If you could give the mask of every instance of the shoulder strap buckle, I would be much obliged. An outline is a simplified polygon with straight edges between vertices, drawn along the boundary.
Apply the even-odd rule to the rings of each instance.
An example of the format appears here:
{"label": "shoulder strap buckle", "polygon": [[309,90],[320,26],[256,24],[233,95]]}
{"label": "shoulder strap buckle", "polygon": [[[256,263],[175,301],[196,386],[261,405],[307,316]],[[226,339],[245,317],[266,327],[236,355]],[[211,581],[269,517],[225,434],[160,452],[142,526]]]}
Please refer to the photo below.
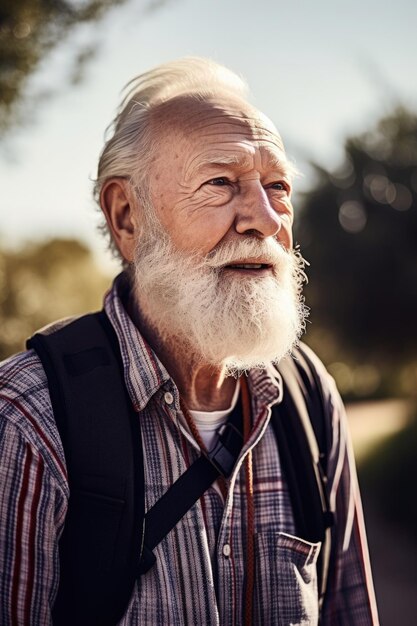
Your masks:
{"label": "shoulder strap buckle", "polygon": [[207,457],[209,461],[213,464],[216,469],[223,477],[228,478],[231,474],[236,461],[236,455],[233,451],[240,450],[243,442],[243,437],[239,430],[231,422],[227,422],[219,428],[219,435],[213,448],[208,452]]}

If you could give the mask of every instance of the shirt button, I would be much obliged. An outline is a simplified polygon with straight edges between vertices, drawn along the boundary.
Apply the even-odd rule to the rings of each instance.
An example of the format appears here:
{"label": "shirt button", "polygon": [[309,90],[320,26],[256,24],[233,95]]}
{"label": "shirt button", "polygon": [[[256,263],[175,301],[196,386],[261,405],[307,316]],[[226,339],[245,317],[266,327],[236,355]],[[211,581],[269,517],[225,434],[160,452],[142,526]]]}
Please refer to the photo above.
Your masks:
{"label": "shirt button", "polygon": [[174,402],[174,398],[171,392],[166,392],[164,395],[165,402],[170,405]]}
{"label": "shirt button", "polygon": [[223,555],[228,558],[230,556],[231,552],[231,548],[230,544],[225,543],[223,547]]}

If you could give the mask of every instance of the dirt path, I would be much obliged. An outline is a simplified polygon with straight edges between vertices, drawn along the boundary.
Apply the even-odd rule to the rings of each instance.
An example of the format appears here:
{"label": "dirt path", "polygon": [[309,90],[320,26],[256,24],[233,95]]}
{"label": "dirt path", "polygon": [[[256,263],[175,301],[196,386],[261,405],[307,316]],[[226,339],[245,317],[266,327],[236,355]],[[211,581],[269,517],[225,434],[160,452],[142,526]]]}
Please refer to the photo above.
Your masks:
{"label": "dirt path", "polygon": [[387,524],[378,514],[373,506],[371,498],[366,492],[362,492],[373,573],[381,626],[417,626],[417,546],[399,530]]}
{"label": "dirt path", "polygon": [[[417,545],[405,535],[403,531],[392,526],[381,517],[372,499],[372,494],[362,488],[362,496],[375,586],[380,617],[381,626],[417,626]],[[359,465],[359,479],[360,477],[360,462],[378,442],[400,430],[408,421],[409,403],[398,400],[387,400],[387,401],[363,403],[347,406],[349,420],[355,452]],[[415,497],[415,477],[410,477],[410,498]]]}

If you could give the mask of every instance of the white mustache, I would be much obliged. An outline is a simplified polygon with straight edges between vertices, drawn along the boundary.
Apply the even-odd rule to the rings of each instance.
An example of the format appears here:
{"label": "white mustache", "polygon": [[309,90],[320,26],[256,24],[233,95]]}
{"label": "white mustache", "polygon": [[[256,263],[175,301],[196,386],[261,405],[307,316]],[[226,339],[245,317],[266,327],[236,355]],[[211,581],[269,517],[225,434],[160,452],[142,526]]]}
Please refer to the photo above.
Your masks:
{"label": "white mustache", "polygon": [[205,264],[212,268],[217,268],[239,262],[245,259],[259,259],[263,262],[275,266],[280,266],[283,262],[288,261],[290,254],[276,240],[272,239],[258,240],[260,239],[249,239],[228,243],[221,243],[206,256]]}

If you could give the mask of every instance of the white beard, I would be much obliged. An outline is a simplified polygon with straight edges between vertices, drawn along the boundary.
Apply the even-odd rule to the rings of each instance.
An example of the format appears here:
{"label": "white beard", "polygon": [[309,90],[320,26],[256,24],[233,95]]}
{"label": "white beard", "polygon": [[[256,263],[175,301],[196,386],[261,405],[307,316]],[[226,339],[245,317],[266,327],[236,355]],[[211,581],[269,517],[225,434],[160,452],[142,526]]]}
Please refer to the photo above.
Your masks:
{"label": "white beard", "polygon": [[[138,242],[134,265],[134,295],[144,318],[161,339],[178,338],[187,346],[197,360],[215,366],[224,365],[229,375],[255,367],[265,367],[272,362],[277,362],[294,347],[305,328],[305,320],[308,314],[301,292],[305,279],[303,259],[298,252],[286,251],[272,238],[261,240],[252,236],[229,244],[220,244],[204,259],[177,251],[162,228],[153,221]],[[245,258],[260,258],[273,265],[274,271],[268,276],[236,276],[233,271],[224,271],[221,267]]]}

